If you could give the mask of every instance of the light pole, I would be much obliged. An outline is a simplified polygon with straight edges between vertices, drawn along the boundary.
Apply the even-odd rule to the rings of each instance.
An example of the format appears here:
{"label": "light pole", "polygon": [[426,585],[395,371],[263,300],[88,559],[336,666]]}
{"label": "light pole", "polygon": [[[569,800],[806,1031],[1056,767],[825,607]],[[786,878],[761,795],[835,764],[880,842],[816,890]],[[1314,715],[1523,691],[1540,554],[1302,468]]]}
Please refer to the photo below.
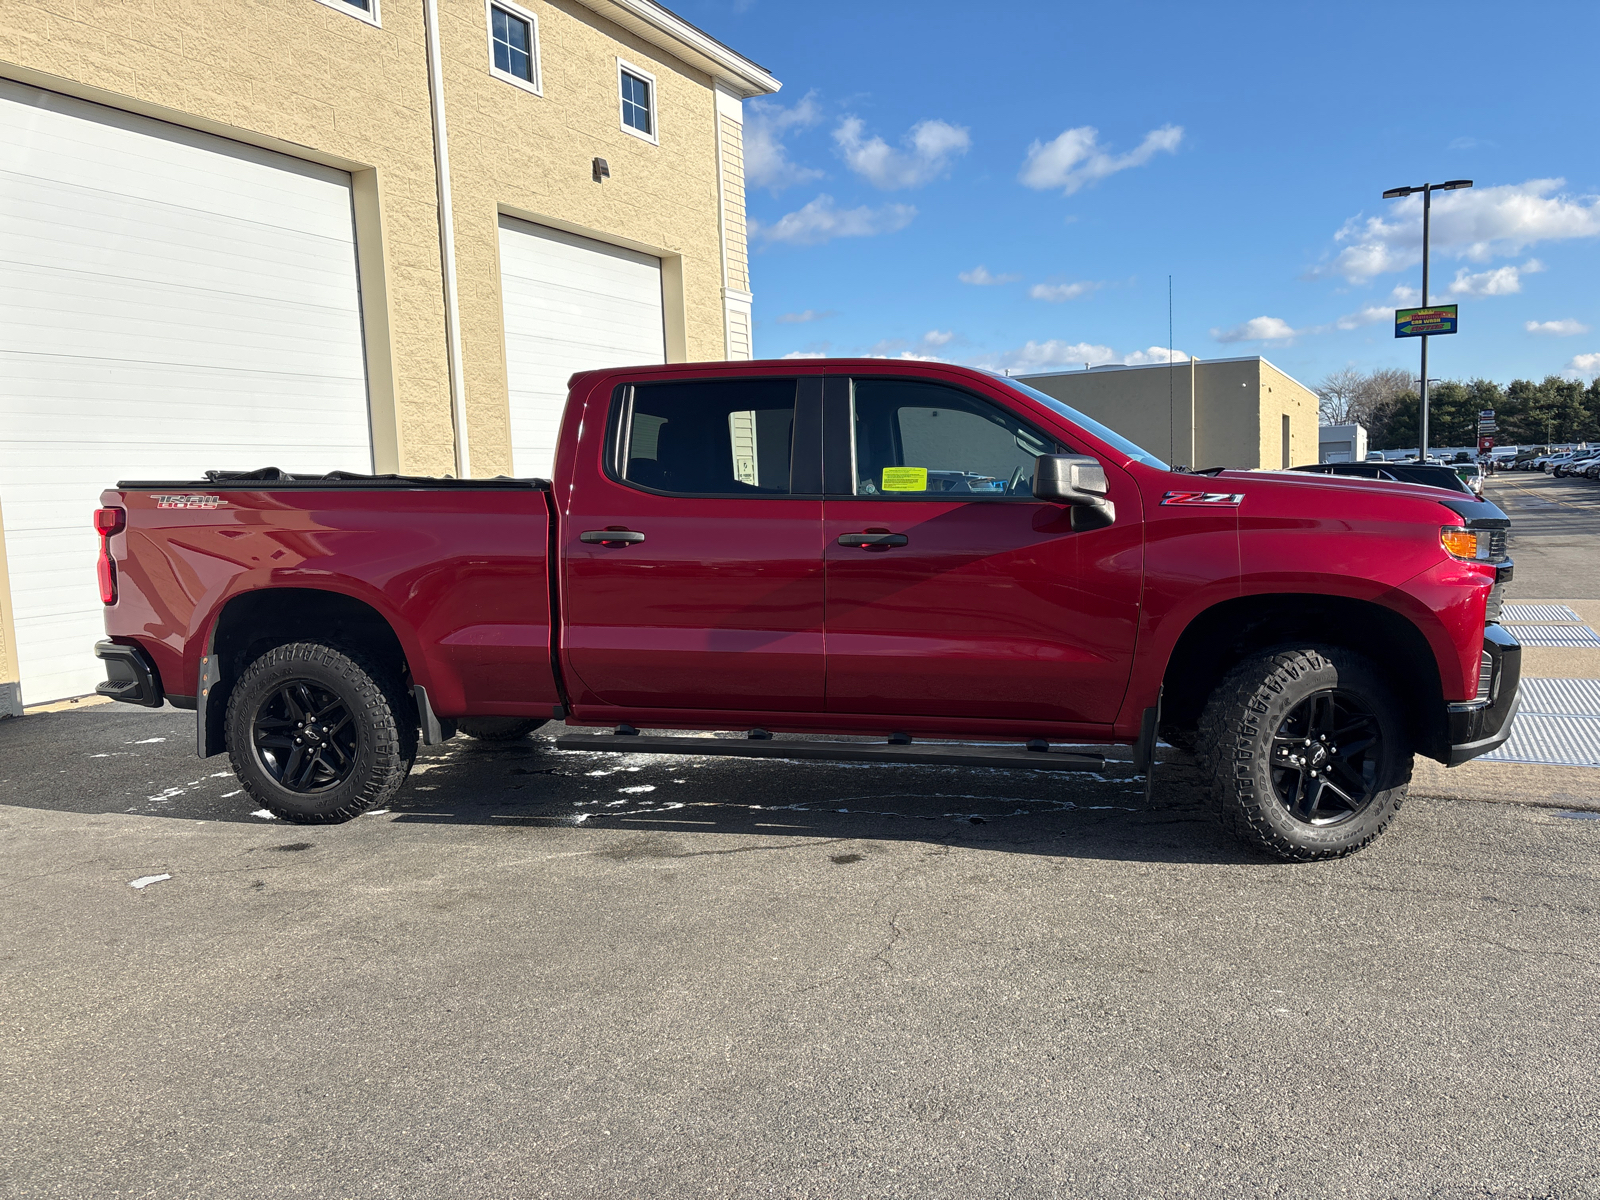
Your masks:
{"label": "light pole", "polygon": [[[1423,195],[1423,239],[1421,307],[1426,308],[1429,303],[1429,249],[1431,192],[1472,188],[1472,180],[1453,180],[1438,185],[1428,184],[1390,189],[1382,193],[1383,199],[1400,198],[1419,192]],[[1427,366],[1428,335],[1422,334],[1421,339],[1421,379],[1419,424],[1420,446],[1419,462],[1427,463],[1429,436],[1428,370]]]}

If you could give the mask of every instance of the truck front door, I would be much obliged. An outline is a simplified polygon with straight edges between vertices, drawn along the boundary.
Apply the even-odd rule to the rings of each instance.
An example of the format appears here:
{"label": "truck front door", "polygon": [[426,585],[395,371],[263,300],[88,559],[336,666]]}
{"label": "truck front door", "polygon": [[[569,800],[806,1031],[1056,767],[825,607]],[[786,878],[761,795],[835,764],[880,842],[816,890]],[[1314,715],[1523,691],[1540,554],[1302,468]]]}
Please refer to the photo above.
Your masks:
{"label": "truck front door", "polygon": [[1106,528],[1074,532],[1069,510],[1032,498],[1035,457],[1070,449],[984,397],[928,379],[828,378],[825,448],[827,483],[823,528],[827,569],[827,705],[830,712],[1031,720],[1101,724],[1113,721],[1127,687],[1137,627],[1141,563],[1140,516],[1130,480],[1108,463],[1115,492],[1126,498],[1118,520]]}
{"label": "truck front door", "polygon": [[666,710],[820,712],[824,687],[820,456],[821,377],[756,375],[733,379],[643,380],[616,388],[609,415],[592,402],[583,421],[569,495],[555,497],[562,511],[562,648],[575,703]]}

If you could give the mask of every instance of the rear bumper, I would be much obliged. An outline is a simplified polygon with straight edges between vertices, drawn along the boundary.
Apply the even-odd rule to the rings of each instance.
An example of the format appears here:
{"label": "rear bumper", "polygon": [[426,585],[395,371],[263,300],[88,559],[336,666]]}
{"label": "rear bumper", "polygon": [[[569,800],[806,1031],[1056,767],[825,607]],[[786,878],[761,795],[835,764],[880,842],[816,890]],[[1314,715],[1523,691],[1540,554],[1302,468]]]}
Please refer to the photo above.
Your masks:
{"label": "rear bumper", "polygon": [[118,701],[149,707],[160,707],[164,699],[159,673],[141,647],[102,640],[95,645],[95,655],[106,663],[107,680],[97,685],[96,693]]}
{"label": "rear bumper", "polygon": [[1498,748],[1509,738],[1519,699],[1521,645],[1499,624],[1491,624],[1485,627],[1483,653],[1488,656],[1490,672],[1487,695],[1470,702],[1448,704],[1447,723],[1450,746],[1447,766],[1456,766]]}

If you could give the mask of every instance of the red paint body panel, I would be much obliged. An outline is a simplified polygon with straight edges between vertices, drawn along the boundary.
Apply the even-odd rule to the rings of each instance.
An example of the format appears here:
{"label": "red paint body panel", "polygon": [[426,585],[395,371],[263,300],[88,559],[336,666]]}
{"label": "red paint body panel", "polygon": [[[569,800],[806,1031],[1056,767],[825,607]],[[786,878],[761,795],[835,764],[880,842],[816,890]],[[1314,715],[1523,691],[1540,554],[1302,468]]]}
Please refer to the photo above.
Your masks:
{"label": "red paint body panel", "polygon": [[191,696],[212,628],[229,599],[263,589],[306,588],[339,593],[371,605],[396,631],[415,681],[426,687],[437,714],[546,715],[559,698],[551,672],[546,494],[527,489],[510,491],[226,491],[213,510],[158,510],[151,491],[107,491],[102,501],[128,509],[128,529],[111,540],[121,582],[118,603],[105,609],[108,635],[137,642],[150,653],[168,693]]}
{"label": "red paint body panel", "polygon": [[[1169,472],[1138,461],[1045,404],[981,373],[937,363],[810,360],[621,369],[573,376],[550,492],[522,489],[228,490],[217,509],[157,510],[150,489],[106,493],[105,504],[128,507],[128,527],[110,538],[121,594],[107,610],[107,632],[148,650],[170,694],[191,694],[210,631],[229,599],[266,588],[316,588],[363,600],[390,624],[437,715],[547,715],[552,704],[568,703],[573,723],[831,732],[1132,741],[1184,630],[1214,606],[1257,595],[1339,596],[1380,606],[1412,622],[1433,650],[1446,700],[1474,696],[1493,566],[1451,560],[1439,546],[1438,528],[1460,522],[1435,489],[1319,475],[1230,471],[1206,477]],[[627,382],[671,379],[872,374],[948,382],[982,395],[1105,466],[1117,520],[1107,528],[1073,531],[1067,509],[1032,501],[885,500],[871,497],[703,498],[658,495],[613,480],[604,469],[612,396]],[[906,533],[908,545],[871,551],[837,545],[837,535],[871,529]],[[645,541],[620,548],[581,542],[582,531],[616,527],[645,533]],[[1162,504],[1173,490],[1215,493],[1224,503]],[[558,599],[552,648],[551,584]]]}

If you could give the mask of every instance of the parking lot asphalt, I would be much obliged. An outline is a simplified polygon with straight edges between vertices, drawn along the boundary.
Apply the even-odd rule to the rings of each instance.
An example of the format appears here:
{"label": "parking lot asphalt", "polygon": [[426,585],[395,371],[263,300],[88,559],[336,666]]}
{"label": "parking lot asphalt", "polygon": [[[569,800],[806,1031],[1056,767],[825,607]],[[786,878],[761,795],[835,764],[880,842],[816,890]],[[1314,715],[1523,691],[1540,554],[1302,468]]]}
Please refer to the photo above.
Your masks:
{"label": "parking lot asphalt", "polygon": [[[1190,767],[1164,765],[1152,801],[1123,763],[1093,775],[562,753],[549,743],[558,725],[509,747],[459,739],[425,752],[392,808],[337,827],[296,827],[252,814],[223,758],[194,758],[192,714],[102,704],[0,722],[0,892],[0,1196],[469,1197],[1600,1196],[1600,771],[1503,765],[1523,805],[1418,794],[1374,847],[1343,862],[1288,866],[1254,856],[1214,829]],[[1597,532],[1577,505],[1534,556],[1513,536],[1519,576],[1556,598]],[[1515,483],[1565,506],[1552,484]]]}

